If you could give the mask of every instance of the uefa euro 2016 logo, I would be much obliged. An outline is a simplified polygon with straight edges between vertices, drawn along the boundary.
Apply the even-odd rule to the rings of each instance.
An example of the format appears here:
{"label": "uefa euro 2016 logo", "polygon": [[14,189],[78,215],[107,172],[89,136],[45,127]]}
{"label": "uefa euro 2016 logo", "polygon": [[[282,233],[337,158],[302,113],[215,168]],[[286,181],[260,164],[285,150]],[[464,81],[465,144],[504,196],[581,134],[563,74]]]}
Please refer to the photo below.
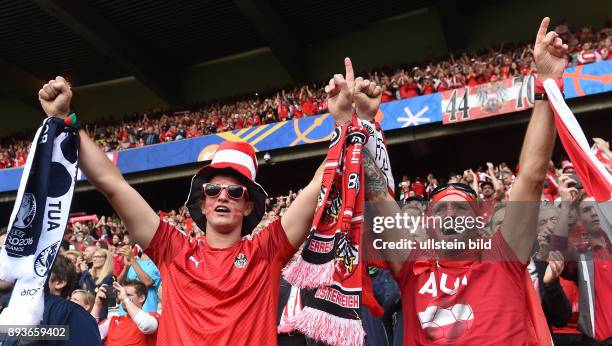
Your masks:
{"label": "uefa euro 2016 logo", "polygon": [[24,193],[21,204],[16,217],[15,221],[13,225],[17,228],[22,229],[29,227],[32,223],[35,217],[36,213],[36,201],[34,195],[31,193]]}

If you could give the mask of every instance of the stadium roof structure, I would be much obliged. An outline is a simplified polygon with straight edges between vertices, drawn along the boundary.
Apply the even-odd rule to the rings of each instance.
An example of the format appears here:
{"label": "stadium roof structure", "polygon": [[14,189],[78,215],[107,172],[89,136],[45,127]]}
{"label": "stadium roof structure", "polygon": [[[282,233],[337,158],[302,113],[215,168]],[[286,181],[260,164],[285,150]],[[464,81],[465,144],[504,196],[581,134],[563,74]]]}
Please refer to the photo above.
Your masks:
{"label": "stadium roof structure", "polygon": [[[451,29],[455,16],[452,12],[459,6],[459,1],[429,0],[165,0],[136,0],[124,1],[102,0],[0,0],[0,92],[31,104],[37,103],[33,97],[43,82],[60,74],[69,77],[75,87],[132,75],[170,105],[182,104],[183,97],[175,86],[181,71],[191,65],[262,47],[268,47],[295,81],[306,80],[308,68],[301,54],[309,43],[362,28],[369,23],[424,8],[438,7],[446,35],[454,35],[449,42],[461,42],[457,28]],[[501,0],[471,0],[470,7]]]}

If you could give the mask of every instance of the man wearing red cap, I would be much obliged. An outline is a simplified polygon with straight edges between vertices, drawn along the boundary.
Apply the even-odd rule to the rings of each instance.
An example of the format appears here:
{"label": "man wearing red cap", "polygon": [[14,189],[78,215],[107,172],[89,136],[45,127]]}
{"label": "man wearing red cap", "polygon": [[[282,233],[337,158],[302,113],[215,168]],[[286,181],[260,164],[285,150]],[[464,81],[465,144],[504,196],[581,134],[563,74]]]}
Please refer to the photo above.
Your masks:
{"label": "man wearing red cap", "polygon": [[[520,157],[521,170],[512,189],[501,228],[491,239],[491,246],[473,250],[448,248],[443,250],[418,248],[394,253],[388,251],[385,255],[391,260],[390,266],[398,280],[401,292],[403,313],[403,345],[551,345],[551,338],[537,298],[525,269],[529,259],[530,251],[536,239],[539,203],[555,139],[555,127],[553,111],[541,95],[537,95],[531,120],[526,133]],[[438,186],[432,191],[428,215],[444,219],[450,217],[456,221],[479,216],[476,191],[464,184],[447,184]],[[567,47],[554,31],[546,33],[550,18],[544,18],[540,26],[534,47],[534,55],[539,74],[539,83],[549,78],[560,81],[566,64],[565,57]],[[433,225],[430,236],[439,244],[466,244],[478,238],[478,227],[449,227],[438,224]],[[383,178],[369,156],[364,154],[366,177],[366,198],[372,201],[394,201],[384,190],[378,187]],[[377,203],[373,214],[396,215],[399,210],[394,203]],[[388,229],[382,233],[386,242],[401,241],[401,230]]]}
{"label": "man wearing red cap", "polygon": [[[80,167],[93,185],[102,192],[122,219],[133,238],[159,267],[163,283],[163,312],[158,331],[158,343],[164,345],[273,345],[277,343],[276,316],[280,271],[304,240],[312,222],[322,181],[323,165],[316,172],[313,179],[302,191],[281,218],[254,235],[250,234],[264,216],[266,192],[256,181],[257,163],[254,150],[248,143],[224,142],[220,144],[210,164],[202,168],[192,179],[190,191],[186,204],[195,223],[205,232],[205,236],[196,240],[161,219],[148,204],[124,179],[119,171],[85,132],[80,131]],[[72,92],[67,82],[60,76],[43,86],[38,95],[46,115],[66,117],[70,108]],[[341,92],[329,98],[328,103],[330,110],[336,109],[336,103],[351,104],[352,95],[344,84]],[[340,125],[352,116],[349,110],[346,114],[334,114],[335,119]],[[348,59],[346,75],[354,76]]]}

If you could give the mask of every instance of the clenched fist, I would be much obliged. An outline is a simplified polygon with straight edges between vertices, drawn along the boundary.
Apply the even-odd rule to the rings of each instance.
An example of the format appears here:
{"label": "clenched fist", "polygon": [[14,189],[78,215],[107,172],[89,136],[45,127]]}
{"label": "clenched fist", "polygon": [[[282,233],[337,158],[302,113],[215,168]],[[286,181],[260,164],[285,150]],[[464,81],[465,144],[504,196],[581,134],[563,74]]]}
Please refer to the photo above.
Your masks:
{"label": "clenched fist", "polygon": [[47,116],[54,116],[64,118],[69,114],[72,95],[71,86],[63,77],[59,76],[52,80],[51,80],[41,88],[38,94],[41,105]]}
{"label": "clenched fist", "polygon": [[355,81],[354,90],[354,98],[357,114],[359,118],[370,121],[374,121],[375,116],[379,108],[381,102],[382,90],[375,82],[364,79],[362,77],[358,77]]}

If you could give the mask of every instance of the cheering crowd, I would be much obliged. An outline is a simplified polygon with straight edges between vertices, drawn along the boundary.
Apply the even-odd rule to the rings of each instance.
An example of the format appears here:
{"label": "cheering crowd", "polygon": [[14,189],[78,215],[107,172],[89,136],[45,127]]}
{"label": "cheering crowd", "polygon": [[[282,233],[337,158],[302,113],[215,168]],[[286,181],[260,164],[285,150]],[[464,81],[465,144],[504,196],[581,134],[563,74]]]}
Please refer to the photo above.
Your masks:
{"label": "cheering crowd", "polygon": [[[42,324],[70,325],[70,344],[141,345],[163,344],[350,345],[433,345],[446,344],[519,345],[558,345],[607,345],[612,341],[609,257],[612,246],[599,212],[586,190],[572,162],[564,160],[557,166],[551,160],[556,133],[551,106],[540,98],[536,102],[517,165],[486,163],[486,169],[467,169],[461,174],[449,173],[447,177],[405,177],[397,184],[393,183],[384,148],[374,154],[369,136],[383,139],[370,123],[389,90],[386,83],[354,76],[351,60],[346,58],[344,75],[336,74],[324,89],[328,107],[338,126],[326,158],[307,185],[284,196],[269,197],[256,181],[257,165],[254,151],[250,144],[226,141],[219,146],[211,163],[198,171],[192,180],[187,203],[177,210],[156,213],[129,184],[85,131],[80,132],[81,149],[79,163],[91,183],[103,193],[119,216],[101,217],[79,214],[69,223],[47,283]],[[463,231],[439,227],[421,233],[454,243],[490,239],[491,248],[463,252],[404,249],[402,262],[391,251],[383,254],[386,263],[355,262],[351,250],[353,226],[361,227],[359,205],[347,210],[348,195],[375,203],[375,213],[381,217],[426,210],[430,215],[460,217],[483,216],[487,226]],[[563,26],[548,33],[549,17],[540,24],[532,54],[539,73],[535,94],[542,93],[544,78],[559,85],[570,47],[565,43]],[[73,91],[60,76],[43,87],[39,94],[45,114],[66,117]],[[331,265],[334,277],[331,291],[310,290],[299,281],[324,275],[322,259],[327,252],[342,258]],[[595,138],[596,158],[611,172],[612,153],[606,140]],[[363,169],[349,172],[338,149],[343,140]],[[12,282],[0,281],[2,307],[18,292],[11,292]],[[340,180],[349,187],[340,194],[335,173],[345,169]],[[395,242],[398,232],[384,232],[383,239]],[[287,273],[299,267],[297,280]],[[6,232],[0,232],[0,244],[5,244]],[[359,288],[361,301],[350,294]],[[284,267],[286,280],[280,278]],[[371,293],[375,301],[366,301]]]}
{"label": "cheering crowd", "polygon": [[[321,84],[315,84],[279,91],[274,94],[243,97],[237,100],[194,106],[188,109],[174,111],[157,109],[138,114],[126,115],[121,124],[110,122],[89,125],[89,135],[107,152],[184,139],[319,114],[327,111],[326,95]],[[401,66],[370,72],[367,77],[382,87],[382,102],[386,102],[458,88],[492,82],[512,77],[526,76],[536,72],[531,44],[517,45],[502,45],[495,49],[490,48],[484,52],[471,52],[449,57],[420,66]],[[612,30],[607,23],[599,32],[588,26],[572,32],[564,22],[554,29],[568,45],[567,55],[569,66],[603,61],[610,58]],[[30,144],[13,136],[0,142],[0,169],[24,166]]]}

